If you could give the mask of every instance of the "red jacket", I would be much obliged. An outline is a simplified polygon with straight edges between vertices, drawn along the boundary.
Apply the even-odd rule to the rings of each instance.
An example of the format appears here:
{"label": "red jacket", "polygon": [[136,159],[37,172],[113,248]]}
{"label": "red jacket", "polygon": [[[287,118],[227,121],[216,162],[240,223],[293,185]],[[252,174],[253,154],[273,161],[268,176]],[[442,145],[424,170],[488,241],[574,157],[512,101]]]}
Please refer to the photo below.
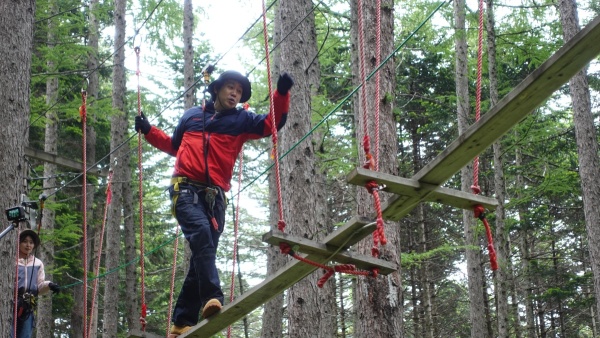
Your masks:
{"label": "red jacket", "polygon": [[[192,180],[218,186],[225,191],[229,191],[234,165],[244,143],[251,139],[257,139],[271,135],[272,117],[268,114],[256,114],[246,110],[232,109],[215,113],[213,102],[209,102],[205,107],[193,107],[185,112],[171,137],[153,125],[145,138],[151,145],[171,155],[176,157],[175,166],[173,176],[182,176]],[[275,122],[278,130],[285,124],[289,108],[290,94],[281,95],[275,90],[273,95],[274,101]]]}

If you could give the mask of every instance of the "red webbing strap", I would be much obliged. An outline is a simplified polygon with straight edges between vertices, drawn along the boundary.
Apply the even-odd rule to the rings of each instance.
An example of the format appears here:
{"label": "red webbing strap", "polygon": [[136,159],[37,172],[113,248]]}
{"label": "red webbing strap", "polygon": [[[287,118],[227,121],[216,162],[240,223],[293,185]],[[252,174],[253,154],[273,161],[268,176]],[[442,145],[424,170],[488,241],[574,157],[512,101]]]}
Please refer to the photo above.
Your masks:
{"label": "red webbing strap", "polygon": [[[143,182],[142,159],[142,134],[140,130],[138,134],[138,165],[139,191],[138,189],[139,197],[139,220],[140,242],[140,265],[141,287],[141,309],[140,318],[141,330],[145,333],[147,310],[147,305],[145,301],[145,262],[144,235],[143,198]],[[136,46],[134,49],[136,54],[136,59],[137,67],[136,71],[137,81],[137,100],[138,116],[142,115],[141,102],[140,75],[140,47]]]}
{"label": "red webbing strap", "polygon": [[[483,44],[483,15],[484,11],[483,4],[483,0],[479,0],[479,17],[478,40],[477,76],[476,89],[476,113],[475,120],[479,121],[481,113],[481,98],[482,76]],[[486,229],[486,233],[488,242],[488,252],[490,260],[491,268],[494,271],[498,269],[496,254],[494,247],[492,234],[490,225],[485,217],[484,208],[480,205],[476,205],[474,208],[474,216],[482,220]],[[479,194],[481,191],[479,184],[479,156],[476,156],[473,164],[473,184],[471,188],[474,194]]]}
{"label": "red webbing strap", "polygon": [[87,254],[87,153],[86,149],[87,139],[87,92],[83,89],[81,93],[82,97],[82,104],[79,110],[82,123],[82,149],[83,157],[82,161],[83,165],[83,176],[82,180],[83,202],[82,218],[83,236],[83,305],[84,309],[83,320],[83,326],[84,338],[88,338],[87,309],[87,290],[88,274],[87,263],[88,259]]}
{"label": "red webbing strap", "polygon": [[93,316],[93,310],[95,306],[95,302],[97,298],[98,290],[100,265],[106,222],[107,222],[108,208],[111,203],[112,199],[112,185],[113,169],[110,169],[109,172],[107,185],[106,192],[106,199],[99,241],[99,247],[97,251],[96,262],[94,270],[94,274],[95,278],[93,288],[91,305],[89,313],[88,337],[92,335],[91,330],[92,330]]}

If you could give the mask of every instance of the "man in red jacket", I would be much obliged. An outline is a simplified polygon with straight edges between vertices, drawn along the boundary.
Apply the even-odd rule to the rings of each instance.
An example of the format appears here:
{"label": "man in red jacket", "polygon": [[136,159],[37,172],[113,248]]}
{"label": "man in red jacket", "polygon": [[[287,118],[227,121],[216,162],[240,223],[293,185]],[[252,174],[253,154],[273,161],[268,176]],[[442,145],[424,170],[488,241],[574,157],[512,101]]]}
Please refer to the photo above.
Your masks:
{"label": "man in red jacket", "polygon": [[[169,190],[172,201],[172,210],[189,244],[192,253],[189,270],[178,298],[172,317],[173,324],[170,337],[175,337],[187,331],[198,322],[200,310],[204,319],[221,310],[224,299],[216,266],[216,255],[219,238],[224,228],[226,201],[224,193],[230,190],[234,164],[245,141],[270,136],[273,121],[270,114],[260,115],[237,107],[239,103],[247,102],[251,96],[251,84],[247,77],[236,71],[224,71],[207,89],[213,98],[202,107],[193,107],[184,113],[171,137],[148,122],[143,114],[135,118],[135,130],[143,133],[149,144],[177,158]],[[290,102],[290,90],[294,83],[292,77],[286,73],[281,73],[273,97],[275,123],[278,130],[285,124]]]}

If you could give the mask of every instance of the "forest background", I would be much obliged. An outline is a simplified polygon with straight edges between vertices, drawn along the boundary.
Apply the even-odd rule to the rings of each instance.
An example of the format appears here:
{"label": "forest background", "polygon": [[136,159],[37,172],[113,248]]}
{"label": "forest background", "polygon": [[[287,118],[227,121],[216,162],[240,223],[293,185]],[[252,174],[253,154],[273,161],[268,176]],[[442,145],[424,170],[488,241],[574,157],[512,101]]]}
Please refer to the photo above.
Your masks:
{"label": "forest background", "polygon": [[[139,204],[138,138],[131,125],[140,107],[153,123],[170,134],[183,110],[201,102],[203,85],[201,71],[209,64],[216,64],[215,76],[229,66],[248,73],[254,87],[250,108],[260,113],[268,112],[268,80],[260,5],[256,2],[220,1],[233,8],[247,8],[244,18],[210,4],[175,1],[109,1],[41,0],[22,3],[35,4],[27,118],[18,129],[27,147],[81,162],[83,153],[90,168],[84,189],[81,172],[21,155],[18,175],[8,175],[15,193],[3,199],[6,208],[15,204],[23,193],[32,201],[46,194],[38,256],[46,263],[47,277],[63,286],[60,295],[40,298],[36,337],[78,337],[89,336],[126,337],[130,329],[139,329],[141,303],[148,304],[147,331],[165,336],[168,325],[173,261],[176,256],[174,291],[177,295],[187,268],[186,248],[173,219],[165,190],[173,161],[142,141],[143,204]],[[481,156],[480,181],[483,196],[497,197],[503,210],[486,214],[494,228],[501,272],[490,271],[483,225],[466,219],[462,210],[439,204],[422,204],[399,222],[385,223],[391,239],[383,257],[402,264],[397,274],[373,282],[347,275],[335,275],[322,290],[315,287],[320,271],[232,326],[233,337],[469,337],[598,337],[598,317],[589,229],[600,225],[586,219],[581,177],[582,165],[577,139],[571,87],[564,86]],[[267,2],[267,17],[274,78],[281,71],[289,71],[297,78],[289,122],[282,132],[281,153],[292,153],[282,159],[285,213],[293,232],[319,239],[357,214],[370,215],[373,203],[346,181],[347,174],[362,163],[360,116],[365,113],[356,96],[346,99],[360,82],[357,58],[356,1],[326,1]],[[382,3],[388,29],[381,29],[383,43],[399,48],[388,65],[381,101],[388,110],[389,133],[383,134],[382,167],[408,178],[426,165],[462,132],[460,78],[468,85],[468,125],[474,121],[477,60],[478,2],[426,0]],[[560,14],[575,1],[521,1],[486,2],[486,32],[495,31],[492,41],[486,36],[486,48],[494,43],[496,74],[490,73],[488,54],[483,61],[482,113],[486,111],[564,44],[566,30]],[[277,211],[270,138],[248,144],[244,150],[235,295],[243,293],[285,262],[285,257],[261,241],[261,235],[277,225]],[[233,182],[230,210],[218,257],[224,290],[230,290],[238,184]],[[586,74],[593,130],[598,127],[598,68],[594,61]],[[213,41],[232,26],[242,28],[239,41],[228,51]],[[581,28],[600,13],[598,1],[578,2]],[[2,297],[0,333],[7,333],[11,322],[10,297]],[[0,244],[3,259],[14,259],[15,237],[6,236]],[[293,197],[306,187],[313,188],[315,209]],[[456,189],[472,184],[457,174],[444,186]],[[457,67],[459,40],[466,42],[465,69]],[[88,95],[86,121],[80,114],[83,87]],[[112,202],[107,206],[108,168],[112,168]],[[4,288],[11,291],[12,265],[6,269]],[[140,47],[139,108],[136,46]],[[220,24],[202,34],[209,17]],[[235,53],[241,56],[238,64],[221,59]],[[373,38],[372,21],[364,24],[368,39]],[[317,222],[300,222],[315,210]],[[143,266],[139,261],[141,242],[145,248]],[[378,2],[365,1],[366,13]],[[302,58],[301,67],[295,69],[294,58]],[[2,133],[14,136],[8,123]],[[14,148],[4,147],[6,159]],[[309,139],[300,138],[314,127]],[[293,120],[304,113],[307,121]],[[459,28],[462,10],[464,28]]]}

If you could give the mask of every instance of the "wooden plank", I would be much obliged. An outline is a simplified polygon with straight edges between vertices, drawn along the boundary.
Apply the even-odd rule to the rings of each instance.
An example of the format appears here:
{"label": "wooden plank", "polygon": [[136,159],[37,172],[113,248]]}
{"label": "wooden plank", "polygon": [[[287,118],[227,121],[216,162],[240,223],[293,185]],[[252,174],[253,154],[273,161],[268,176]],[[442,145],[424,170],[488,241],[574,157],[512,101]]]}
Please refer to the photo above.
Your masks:
{"label": "wooden plank", "polygon": [[146,332],[142,332],[144,331],[133,329],[135,330],[130,330],[129,333],[128,338],[164,338],[164,336]]}
{"label": "wooden plank", "polygon": [[[316,267],[296,260],[293,260],[274,274],[267,277],[264,281],[252,288],[229,304],[224,306],[221,312],[211,317],[200,322],[189,331],[178,337],[203,338],[210,337],[220,332],[231,324],[242,318],[246,315],[282,292],[317,269]],[[360,231],[370,222],[364,218],[354,218],[326,237],[322,242],[328,245],[342,246],[343,243],[350,243],[354,244],[363,238],[359,238],[355,233],[363,234],[366,237],[370,232]],[[323,257],[316,255],[305,255],[309,259],[321,263],[327,263]]]}
{"label": "wooden plank", "polygon": [[[79,172],[83,172],[84,168],[82,162],[73,160],[59,156],[55,154],[48,153],[44,151],[35,149],[30,147],[25,147],[25,156],[35,159],[61,166]],[[100,176],[106,177],[108,174],[108,170],[89,170],[88,173]]]}
{"label": "wooden plank", "polygon": [[[305,238],[294,236],[280,232],[275,232],[271,231],[263,236],[263,241],[278,247],[280,242],[286,243],[293,247],[298,247],[298,251],[301,253],[318,255],[332,261],[344,264],[353,264],[358,268],[364,270],[370,270],[374,268],[378,268],[380,274],[387,275],[398,270],[398,266],[392,262],[378,259],[371,256],[346,251],[347,248],[340,248],[335,246],[322,244]],[[376,224],[373,223],[366,226],[370,228],[371,234],[376,228]]]}
{"label": "wooden plank", "polygon": [[577,73],[600,53],[600,16],[598,16],[517,86],[461,135],[434,159],[419,171],[413,178],[421,182],[439,185],[446,181],[478,155],[487,148],[551,96],[558,89]]}
{"label": "wooden plank", "polygon": [[400,195],[420,197],[420,201],[436,202],[468,210],[472,210],[475,205],[481,205],[488,209],[494,210],[497,205],[496,199],[461,191],[437,186],[426,183],[422,183],[416,180],[404,178],[384,173],[369,170],[359,167],[354,170],[348,176],[348,182],[360,186],[364,186],[367,182],[375,180],[379,184],[385,185],[384,191],[393,193]]}
{"label": "wooden plank", "polygon": [[[441,185],[507,132],[533,110],[541,104],[600,53],[600,15],[585,27],[501,100],[453,142],[432,161],[426,165],[416,174],[411,178],[423,184]],[[382,205],[384,218],[394,220],[399,220],[411,211],[420,201],[424,200],[427,196],[416,197],[412,196],[396,196]]]}

